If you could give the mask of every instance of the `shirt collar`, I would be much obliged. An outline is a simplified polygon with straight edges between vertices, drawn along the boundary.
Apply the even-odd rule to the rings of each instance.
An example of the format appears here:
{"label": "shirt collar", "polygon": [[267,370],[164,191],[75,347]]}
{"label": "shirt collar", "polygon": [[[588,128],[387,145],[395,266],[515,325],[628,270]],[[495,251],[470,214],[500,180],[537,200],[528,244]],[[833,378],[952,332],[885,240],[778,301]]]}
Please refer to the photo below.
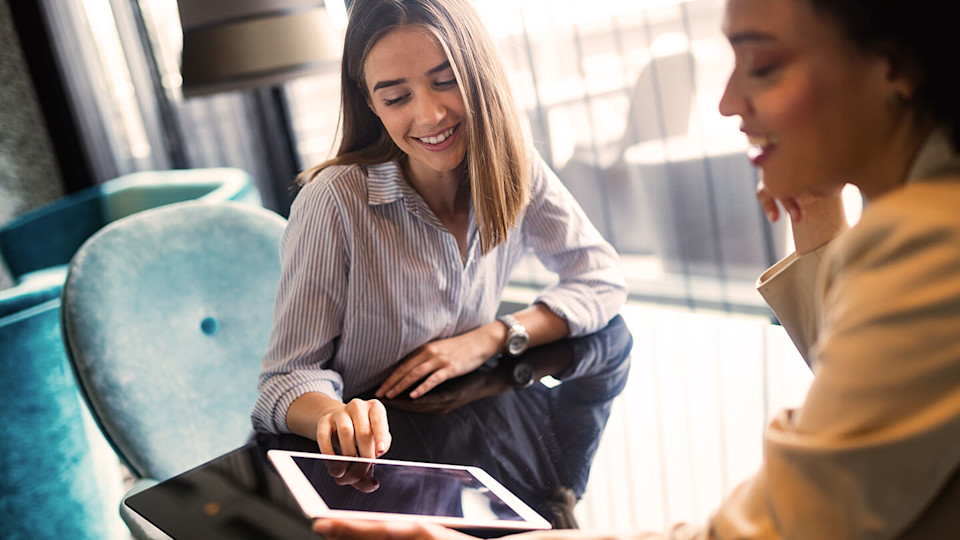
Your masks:
{"label": "shirt collar", "polygon": [[398,162],[392,161],[379,164],[367,166],[368,190],[368,206],[379,206],[401,201],[406,210],[416,216],[421,220],[437,229],[445,230],[442,224],[415,189],[405,180],[402,168]]}
{"label": "shirt collar", "polygon": [[389,161],[383,163],[367,166],[368,200],[368,205],[373,206],[389,204],[404,198],[406,191],[409,187],[403,178],[402,169],[397,161]]}

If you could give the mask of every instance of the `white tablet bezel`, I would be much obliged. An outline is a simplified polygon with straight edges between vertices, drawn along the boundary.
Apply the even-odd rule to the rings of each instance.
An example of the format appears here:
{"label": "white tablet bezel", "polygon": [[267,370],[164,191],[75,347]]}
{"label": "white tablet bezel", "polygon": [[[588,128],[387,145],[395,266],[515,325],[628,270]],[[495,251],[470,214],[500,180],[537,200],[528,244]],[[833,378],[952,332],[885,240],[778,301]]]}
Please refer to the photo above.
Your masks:
{"label": "white tablet bezel", "polygon": [[[295,451],[272,449],[266,453],[306,515],[312,518],[336,518],[387,521],[427,521],[455,528],[534,530],[551,529],[551,524],[483,470],[477,467],[382,459],[359,458]],[[458,517],[386,513],[331,509],[316,490],[294,461],[294,457],[325,460],[410,466],[466,471],[498,497],[520,516],[521,521],[505,520],[476,520]]]}

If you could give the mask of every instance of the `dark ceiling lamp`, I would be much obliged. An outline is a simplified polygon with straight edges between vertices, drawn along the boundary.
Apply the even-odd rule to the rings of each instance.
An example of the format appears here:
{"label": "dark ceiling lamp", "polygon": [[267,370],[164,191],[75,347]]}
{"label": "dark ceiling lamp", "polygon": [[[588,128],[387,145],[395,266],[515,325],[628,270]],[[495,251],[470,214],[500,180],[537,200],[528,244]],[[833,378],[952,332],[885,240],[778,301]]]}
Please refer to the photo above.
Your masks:
{"label": "dark ceiling lamp", "polygon": [[332,22],[322,0],[179,0],[178,4],[183,34],[183,48],[181,61],[182,91],[186,98],[219,92],[277,85],[292,78],[330,70],[339,63],[341,52],[341,35]]}

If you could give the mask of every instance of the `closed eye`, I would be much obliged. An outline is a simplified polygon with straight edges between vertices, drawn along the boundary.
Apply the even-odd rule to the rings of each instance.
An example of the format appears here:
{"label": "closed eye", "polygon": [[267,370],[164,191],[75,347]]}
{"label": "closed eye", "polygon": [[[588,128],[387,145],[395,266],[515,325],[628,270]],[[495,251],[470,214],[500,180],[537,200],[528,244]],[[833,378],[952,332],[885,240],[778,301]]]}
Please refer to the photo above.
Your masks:
{"label": "closed eye", "polygon": [[762,78],[768,76],[772,74],[779,68],[779,64],[769,64],[757,68],[751,69],[748,73],[751,77]]}
{"label": "closed eye", "polygon": [[393,106],[401,104],[405,102],[409,99],[410,95],[406,93],[405,95],[392,99],[388,99],[384,100],[384,105],[389,106]]}

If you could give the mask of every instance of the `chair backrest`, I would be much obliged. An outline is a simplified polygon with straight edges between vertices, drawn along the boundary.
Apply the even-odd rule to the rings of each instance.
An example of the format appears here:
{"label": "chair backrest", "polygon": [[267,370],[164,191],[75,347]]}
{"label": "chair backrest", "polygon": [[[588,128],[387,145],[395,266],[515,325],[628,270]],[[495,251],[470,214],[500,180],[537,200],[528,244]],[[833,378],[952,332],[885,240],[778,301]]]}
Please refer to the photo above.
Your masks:
{"label": "chair backrest", "polygon": [[640,142],[682,135],[688,132],[695,93],[693,76],[695,59],[688,49],[652,58],[642,70],[633,87],[623,142],[623,149]]}
{"label": "chair backrest", "polygon": [[147,210],[113,222],[91,237],[78,251],[71,262],[62,297],[62,325],[65,344],[80,387],[100,427],[121,458],[140,476],[165,479],[242,444],[251,432],[249,414],[257,395],[256,385],[262,356],[267,347],[280,271],[278,245],[286,221],[271,211],[245,204],[190,201]]}
{"label": "chair backrest", "polygon": [[261,203],[259,194],[251,176],[243,170],[234,168],[200,168],[176,170],[145,171],[124,175],[95,186],[77,192],[21,215],[0,228],[0,254],[13,277],[18,280],[28,273],[58,265],[66,265],[82,243],[107,223],[143,210],[173,203],[197,199],[208,201],[242,201],[257,205]]}

